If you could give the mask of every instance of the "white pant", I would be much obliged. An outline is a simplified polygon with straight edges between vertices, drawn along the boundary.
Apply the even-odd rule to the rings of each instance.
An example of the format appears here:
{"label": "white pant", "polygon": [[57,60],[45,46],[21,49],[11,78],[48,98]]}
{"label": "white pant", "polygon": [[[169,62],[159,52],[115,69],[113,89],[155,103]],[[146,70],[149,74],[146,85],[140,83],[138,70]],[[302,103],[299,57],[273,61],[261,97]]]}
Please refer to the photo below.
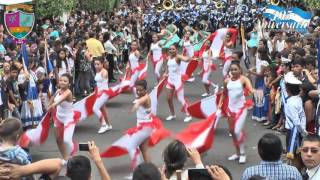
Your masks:
{"label": "white pant", "polygon": [[157,79],[160,79],[161,75],[161,71],[160,73],[161,69],[161,68],[163,64],[163,60],[160,60],[156,62],[155,65],[154,69]]}
{"label": "white pant", "polygon": [[93,111],[97,116],[101,122],[105,122],[103,121],[104,119],[103,115],[101,111],[101,107],[103,107],[107,101],[108,101],[109,97],[108,95],[103,93],[100,97],[97,98],[94,105],[93,106]]}
{"label": "white pant", "polygon": [[210,75],[212,70],[211,71],[211,67],[210,63],[205,63],[204,61],[203,67],[203,71],[202,82],[205,84],[210,84],[211,82],[209,80]]}

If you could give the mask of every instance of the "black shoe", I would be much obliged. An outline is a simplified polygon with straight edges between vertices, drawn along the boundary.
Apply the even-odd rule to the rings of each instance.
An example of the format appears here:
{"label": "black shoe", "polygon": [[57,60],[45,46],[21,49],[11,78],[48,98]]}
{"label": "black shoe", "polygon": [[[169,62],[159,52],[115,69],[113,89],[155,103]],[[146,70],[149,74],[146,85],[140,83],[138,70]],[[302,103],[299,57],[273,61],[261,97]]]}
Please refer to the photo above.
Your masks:
{"label": "black shoe", "polygon": [[275,126],[277,125],[273,123],[271,124],[270,125],[265,128],[267,129],[271,129]]}

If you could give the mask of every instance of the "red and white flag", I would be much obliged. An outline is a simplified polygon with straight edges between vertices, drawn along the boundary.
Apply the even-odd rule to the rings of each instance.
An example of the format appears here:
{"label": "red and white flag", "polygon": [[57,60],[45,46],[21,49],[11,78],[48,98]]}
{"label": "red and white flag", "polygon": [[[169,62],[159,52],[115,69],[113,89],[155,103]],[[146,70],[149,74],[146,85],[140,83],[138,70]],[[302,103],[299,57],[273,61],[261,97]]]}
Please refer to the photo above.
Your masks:
{"label": "red and white flag", "polygon": [[[211,34],[207,39],[211,41],[212,43],[210,48],[212,52],[212,57],[214,58],[218,58],[224,60],[226,59],[225,54],[223,42],[225,37],[228,34],[226,33],[231,33],[231,39],[235,45],[236,41],[238,32],[238,30],[234,28],[221,28],[223,29],[219,29]],[[205,43],[204,43],[199,52],[199,53],[200,58],[205,50]]]}
{"label": "red and white flag", "polygon": [[[52,114],[51,112],[47,112],[39,123],[36,128],[27,130],[27,131],[22,134],[20,138],[18,144],[22,147],[28,148],[26,147],[28,147],[30,143],[37,145],[39,145],[43,144],[46,140],[48,136],[50,128]],[[73,121],[69,124],[75,124],[79,121],[80,115],[80,113],[74,111],[74,115],[73,117],[74,121]],[[66,132],[65,132],[66,134],[68,133]]]}
{"label": "red and white flag", "polygon": [[111,158],[121,156],[129,153],[131,160],[131,164],[132,170],[139,164],[143,161],[140,155],[139,145],[141,145],[143,141],[149,138],[149,146],[154,146],[158,143],[163,139],[170,136],[170,132],[164,128],[160,119],[156,117],[152,117],[152,122],[143,124],[132,128],[126,131],[124,135],[103,152],[101,153],[101,157],[107,158]]}
{"label": "red and white flag", "polygon": [[184,143],[186,147],[195,148],[201,153],[202,153],[210,149],[213,143],[216,126],[218,121],[221,116],[221,113],[222,112],[218,111],[214,113],[210,115],[209,115],[207,119],[189,124],[187,128],[186,128],[176,135],[176,139],[177,139]]}
{"label": "red and white flag", "polygon": [[167,77],[159,81],[158,85],[154,87],[154,88],[149,95],[151,99],[151,112],[153,115],[157,115],[157,108],[158,102],[158,98],[161,93],[163,88],[166,83],[167,79]]}
{"label": "red and white flag", "polygon": [[214,95],[207,97],[196,102],[188,106],[187,111],[188,109],[189,114],[193,117],[201,119],[205,119],[210,115],[217,111],[217,106],[219,102],[220,94],[214,94]]}
{"label": "red and white flag", "polygon": [[[47,139],[50,128],[51,118],[52,118],[51,113],[46,113],[42,119],[39,124],[35,129],[31,129],[24,132],[20,138],[19,143],[22,147],[27,147],[31,143],[37,145],[43,144],[46,140]],[[96,100],[99,96],[96,91],[80,101],[76,102],[78,103],[73,104],[74,116],[74,123],[79,122],[77,121],[88,119],[86,118],[92,115],[93,115],[93,106]],[[129,81],[124,79],[121,83],[106,90],[102,92],[108,95],[110,99],[118,95],[125,89],[129,87]]]}
{"label": "red and white flag", "polygon": [[139,68],[140,72],[139,73],[138,79],[141,80],[145,79],[147,75],[148,63],[148,62],[147,60],[145,64],[141,63],[139,64]]}
{"label": "red and white flag", "polygon": [[163,78],[158,84],[152,91],[150,94],[151,102],[152,122],[146,123],[141,124],[126,131],[124,135],[110,146],[108,149],[101,154],[101,157],[110,158],[121,156],[129,153],[131,160],[131,167],[134,168],[139,164],[143,162],[140,155],[139,145],[147,138],[149,137],[149,145],[154,146],[158,143],[163,139],[170,136],[170,132],[163,126],[161,121],[158,117],[154,116],[157,111],[157,106],[158,98],[166,82],[167,78]]}

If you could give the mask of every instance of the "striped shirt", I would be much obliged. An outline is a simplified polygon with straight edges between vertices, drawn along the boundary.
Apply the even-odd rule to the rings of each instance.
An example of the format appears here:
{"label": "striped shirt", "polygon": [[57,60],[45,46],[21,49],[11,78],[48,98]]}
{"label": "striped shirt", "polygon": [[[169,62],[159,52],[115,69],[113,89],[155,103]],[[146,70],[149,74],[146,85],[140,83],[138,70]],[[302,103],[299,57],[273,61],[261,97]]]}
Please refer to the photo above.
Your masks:
{"label": "striped shirt", "polygon": [[279,160],[280,161],[273,162],[269,162],[263,161],[258,165],[250,167],[247,168],[244,172],[242,176],[241,180],[247,180],[251,177],[255,175],[257,175],[273,180],[302,180],[302,177],[296,167],[288,165],[283,163]]}
{"label": "striped shirt", "polygon": [[4,148],[0,148],[0,157],[3,158],[7,159],[11,162],[15,164],[23,165],[30,164],[31,162],[31,156],[24,150],[20,147],[18,146],[14,146],[12,147]]}

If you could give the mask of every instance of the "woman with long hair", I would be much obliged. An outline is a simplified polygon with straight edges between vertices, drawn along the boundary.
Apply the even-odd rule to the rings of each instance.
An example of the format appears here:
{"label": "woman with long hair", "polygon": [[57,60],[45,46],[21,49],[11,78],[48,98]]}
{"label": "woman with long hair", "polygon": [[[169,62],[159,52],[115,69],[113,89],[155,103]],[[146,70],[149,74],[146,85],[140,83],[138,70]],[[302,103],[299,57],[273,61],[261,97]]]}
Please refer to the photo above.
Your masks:
{"label": "woman with long hair", "polygon": [[[170,180],[174,180],[178,179],[178,176],[176,172],[178,170],[183,170],[183,169],[188,158],[189,156],[195,165],[195,168],[199,168],[200,169],[204,168],[203,164],[201,160],[201,157],[199,153],[196,149],[190,148],[186,148],[184,144],[178,140],[174,140],[166,147],[163,153],[163,157],[165,165],[164,166],[164,172],[166,177]],[[181,180],[187,180],[188,178],[188,170],[186,170],[181,173]]]}
{"label": "woman with long hair", "polygon": [[163,62],[164,56],[163,58],[162,51],[162,50],[159,39],[156,33],[152,35],[152,40],[153,42],[151,43],[150,50],[148,56],[151,60],[153,62],[154,70],[157,80],[159,81],[161,77],[161,69]]}
{"label": "woman with long hair", "polygon": [[228,102],[227,107],[225,111],[228,117],[229,130],[232,135],[234,145],[236,149],[236,153],[229,157],[228,160],[235,160],[239,159],[239,163],[246,163],[246,158],[244,144],[244,136],[243,129],[245,122],[247,114],[247,109],[249,105],[248,101],[246,101],[245,93],[245,89],[249,90],[250,94],[251,93],[255,92],[248,78],[242,75],[242,70],[238,61],[232,61],[230,68],[230,77],[224,80],[224,92],[220,100],[218,107],[221,109],[223,103],[226,98],[228,98]]}
{"label": "woman with long hair", "polygon": [[131,52],[129,54],[129,65],[131,74],[130,83],[130,88],[132,88],[134,93],[134,95],[136,95],[135,88],[135,82],[137,81],[139,74],[139,63],[140,53],[138,49],[138,45],[137,41],[132,41],[131,46]]}
{"label": "woman with long hair", "polygon": [[226,77],[228,74],[231,62],[232,50],[234,46],[234,44],[232,40],[231,39],[232,34],[228,32],[225,37],[224,41],[223,41],[225,57],[224,56],[225,60],[224,58],[224,64],[222,72],[223,72],[223,76]]}
{"label": "woman with long hair", "polygon": [[96,72],[95,78],[94,78],[97,84],[96,91],[98,97],[97,98],[94,105],[93,106],[93,111],[97,116],[98,117],[101,124],[101,126],[99,130],[98,131],[99,134],[105,133],[107,131],[112,129],[112,126],[107,116],[107,110],[105,104],[107,101],[109,97],[108,95],[103,92],[106,90],[108,90],[109,86],[108,85],[108,73],[106,69],[104,67],[104,61],[102,57],[98,57],[94,59],[94,64]]}
{"label": "woman with long hair", "polygon": [[69,156],[75,153],[76,148],[72,138],[74,133],[75,125],[73,107],[73,97],[72,93],[70,89],[70,76],[67,74],[62,74],[59,79],[58,84],[59,88],[54,96],[50,99],[48,111],[51,111],[53,114],[56,141],[60,152],[64,160],[68,160]]}
{"label": "woman with long hair", "polygon": [[219,89],[217,85],[210,81],[209,78],[213,68],[214,68],[212,53],[212,52],[210,48],[211,42],[212,41],[208,40],[205,42],[205,46],[206,48],[202,55],[203,56],[199,59],[202,59],[203,63],[202,78],[202,82],[204,85],[205,89],[205,93],[200,96],[204,96],[203,97],[210,95],[210,86],[214,86],[216,91]]}
{"label": "woman with long hair", "polygon": [[192,120],[192,118],[189,114],[187,110],[187,102],[185,101],[183,84],[182,77],[182,73],[180,69],[180,65],[182,61],[188,61],[191,59],[190,58],[178,54],[177,52],[177,48],[175,45],[171,45],[169,50],[169,54],[167,62],[167,69],[165,75],[168,76],[167,86],[168,92],[167,98],[170,111],[171,115],[165,119],[169,121],[172,120],[176,118],[173,102],[173,97],[176,92],[177,98],[182,105],[183,107],[183,111],[186,112],[186,117],[183,122],[188,122]]}

